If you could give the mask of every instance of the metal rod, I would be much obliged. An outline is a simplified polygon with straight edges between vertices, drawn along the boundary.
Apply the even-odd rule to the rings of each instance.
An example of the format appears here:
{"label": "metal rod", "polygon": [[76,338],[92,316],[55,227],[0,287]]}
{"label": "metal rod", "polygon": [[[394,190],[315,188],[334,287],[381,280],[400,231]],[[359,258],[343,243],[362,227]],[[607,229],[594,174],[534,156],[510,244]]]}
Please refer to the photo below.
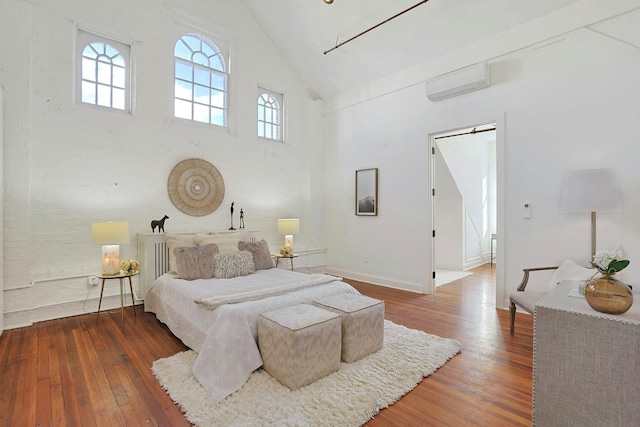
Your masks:
{"label": "metal rod", "polygon": [[384,24],[409,11],[425,3],[430,0],[424,0],[412,6],[381,22],[366,30],[365,30],[358,34],[344,41],[325,51],[324,52],[325,55],[330,52],[342,46],[363,35]]}
{"label": "metal rod", "polygon": [[475,128],[471,131],[455,134],[442,136],[435,137],[434,139],[441,139],[459,136],[465,135],[474,134],[485,132],[494,131],[496,130],[495,126],[494,128],[492,128],[477,130]]}
{"label": "metal rod", "polygon": [[592,211],[591,214],[591,260],[589,261],[593,261],[595,255],[596,249],[596,212]]}

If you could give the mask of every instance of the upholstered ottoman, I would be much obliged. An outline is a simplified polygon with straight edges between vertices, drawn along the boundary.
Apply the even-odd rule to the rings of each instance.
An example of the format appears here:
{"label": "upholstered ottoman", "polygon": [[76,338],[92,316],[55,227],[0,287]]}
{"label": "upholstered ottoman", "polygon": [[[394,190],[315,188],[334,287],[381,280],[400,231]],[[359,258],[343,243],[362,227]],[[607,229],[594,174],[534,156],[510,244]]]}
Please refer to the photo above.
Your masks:
{"label": "upholstered ottoman", "polygon": [[309,384],[339,369],[341,360],[341,318],[339,314],[308,304],[301,304],[264,313],[259,316],[258,327],[258,343],[265,370],[280,382],[293,390]]}
{"label": "upholstered ottoman", "polygon": [[341,357],[343,361],[350,363],[379,350],[383,347],[384,337],[384,302],[363,295],[346,293],[344,294],[334,295],[314,300],[315,304],[320,307],[341,314],[342,318],[342,353]]}

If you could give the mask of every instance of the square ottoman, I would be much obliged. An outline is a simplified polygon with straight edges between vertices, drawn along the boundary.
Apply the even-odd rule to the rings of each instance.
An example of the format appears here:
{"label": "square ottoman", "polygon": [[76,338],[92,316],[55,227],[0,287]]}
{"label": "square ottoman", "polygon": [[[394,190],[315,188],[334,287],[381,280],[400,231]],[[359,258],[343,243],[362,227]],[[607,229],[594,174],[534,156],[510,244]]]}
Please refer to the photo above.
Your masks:
{"label": "square ottoman", "polygon": [[319,307],[338,313],[342,316],[342,350],[341,357],[344,362],[351,363],[379,350],[383,347],[384,339],[384,302],[364,295],[346,293],[320,298],[313,301]]}
{"label": "square ottoman", "polygon": [[339,369],[341,360],[341,315],[309,304],[300,304],[289,307],[264,313],[259,316],[258,323],[258,343],[265,371],[292,390],[305,386]]}

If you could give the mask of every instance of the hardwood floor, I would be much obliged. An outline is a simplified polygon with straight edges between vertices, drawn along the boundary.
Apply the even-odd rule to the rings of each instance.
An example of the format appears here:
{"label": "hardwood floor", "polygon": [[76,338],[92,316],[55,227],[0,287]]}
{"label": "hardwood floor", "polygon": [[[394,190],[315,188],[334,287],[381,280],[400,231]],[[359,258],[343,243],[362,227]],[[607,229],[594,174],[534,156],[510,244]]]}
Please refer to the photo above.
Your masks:
{"label": "hardwood floor", "polygon": [[[110,426],[139,425],[176,426],[189,425],[178,408],[157,383],[150,369],[153,361],[187,349],[154,316],[138,307],[136,317],[130,307],[125,310],[125,328],[121,327],[119,310],[101,314],[98,325],[94,314],[38,323],[31,327],[5,331],[0,338],[0,426]],[[350,281],[362,293],[385,301],[386,318],[396,323],[437,335],[456,339],[462,343],[462,351],[395,404],[383,410],[366,425],[371,426],[514,426],[531,424],[532,316],[517,314],[515,335],[509,335],[508,311],[495,309],[493,270],[487,265],[473,270],[475,274],[437,288],[433,295],[421,295]]]}
{"label": "hardwood floor", "polygon": [[439,287],[432,295],[419,295],[366,284],[352,282],[359,291],[372,297],[385,300],[385,318],[408,327],[461,341],[462,351],[395,404],[379,413],[367,426],[531,426],[532,370],[532,316],[517,313],[515,335],[509,334],[509,312],[495,308],[495,271],[488,264],[472,270],[475,274]]}

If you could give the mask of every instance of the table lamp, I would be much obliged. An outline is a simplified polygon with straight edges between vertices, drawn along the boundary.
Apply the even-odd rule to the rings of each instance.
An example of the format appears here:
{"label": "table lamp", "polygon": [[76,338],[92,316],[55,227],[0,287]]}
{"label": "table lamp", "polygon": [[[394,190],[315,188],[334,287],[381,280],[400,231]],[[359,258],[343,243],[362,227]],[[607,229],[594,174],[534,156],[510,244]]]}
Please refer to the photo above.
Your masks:
{"label": "table lamp", "polygon": [[570,171],[565,175],[562,188],[561,209],[562,213],[591,213],[591,250],[592,260],[596,250],[596,213],[615,212],[622,212],[622,198],[620,189],[613,169],[590,169],[584,170]]}
{"label": "table lamp", "polygon": [[293,234],[299,234],[299,219],[278,219],[278,233],[285,235],[285,247],[291,248],[291,253],[293,253]]}
{"label": "table lamp", "polygon": [[103,244],[102,249],[102,257],[103,275],[110,276],[114,276],[119,275],[120,271],[119,244],[124,243],[129,243],[129,226],[128,222],[105,222],[101,223],[91,223],[91,232],[93,242]]}

